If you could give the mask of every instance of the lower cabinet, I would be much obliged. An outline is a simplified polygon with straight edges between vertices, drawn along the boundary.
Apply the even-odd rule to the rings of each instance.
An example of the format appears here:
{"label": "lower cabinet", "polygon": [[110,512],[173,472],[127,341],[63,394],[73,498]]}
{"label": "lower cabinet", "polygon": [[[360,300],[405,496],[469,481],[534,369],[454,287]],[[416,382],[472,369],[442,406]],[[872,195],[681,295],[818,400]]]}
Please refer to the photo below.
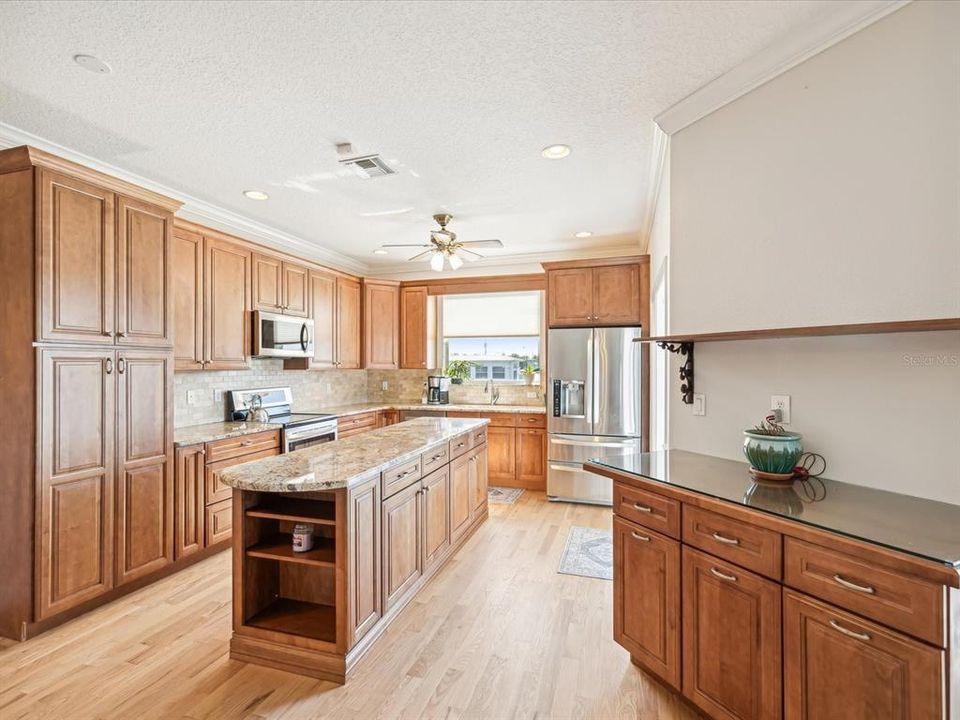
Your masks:
{"label": "lower cabinet", "polygon": [[178,560],[197,552],[204,547],[204,448],[200,445],[177,448],[175,455],[174,522],[175,533],[174,540],[174,558]]}
{"label": "lower cabinet", "polygon": [[421,550],[421,498],[422,492],[420,483],[416,482],[382,502],[383,563],[382,573],[383,597],[383,612],[388,612],[421,577],[423,569]]}
{"label": "lower cabinet", "polygon": [[614,639],[630,652],[631,656],[676,689],[681,689],[680,600],[681,576],[681,555],[679,542],[619,518],[613,519],[614,602]]}
{"label": "lower cabinet", "polygon": [[518,427],[516,431],[516,477],[521,486],[534,488],[545,483],[546,474],[547,436],[546,430],[542,428],[522,428]]}
{"label": "lower cabinet", "polygon": [[821,718],[841,717],[852,720],[908,720],[943,717],[943,674],[946,660],[944,651],[795,592],[785,590],[783,594],[784,677],[784,704],[786,720],[814,720]]}
{"label": "lower cabinet", "polygon": [[454,459],[450,465],[450,509],[451,539],[455,543],[470,527],[472,518],[472,503],[475,498],[471,493],[471,457],[467,453]]}
{"label": "lower cabinet", "polygon": [[450,505],[450,468],[446,466],[426,476],[421,482],[423,513],[423,551],[422,570],[425,575],[430,574],[442,561],[451,548]]}
{"label": "lower cabinet", "polygon": [[350,631],[350,646],[354,645],[372,629],[383,615],[380,566],[381,560],[381,495],[379,474],[349,490],[347,503],[349,586],[348,620]]}
{"label": "lower cabinet", "polygon": [[468,486],[470,490],[471,504],[471,521],[475,519],[486,505],[488,497],[488,446],[484,445],[471,451],[469,455],[469,475]]}
{"label": "lower cabinet", "polygon": [[498,412],[478,412],[452,411],[447,413],[447,417],[468,418],[487,418],[491,423],[487,426],[488,468],[489,481],[496,485],[507,487],[517,487],[535,490],[544,490],[546,485],[547,443],[546,416],[542,413],[530,413],[522,414]]}
{"label": "lower cabinet", "polygon": [[490,480],[496,484],[512,482],[516,476],[516,448],[515,427],[488,426],[489,472]]}

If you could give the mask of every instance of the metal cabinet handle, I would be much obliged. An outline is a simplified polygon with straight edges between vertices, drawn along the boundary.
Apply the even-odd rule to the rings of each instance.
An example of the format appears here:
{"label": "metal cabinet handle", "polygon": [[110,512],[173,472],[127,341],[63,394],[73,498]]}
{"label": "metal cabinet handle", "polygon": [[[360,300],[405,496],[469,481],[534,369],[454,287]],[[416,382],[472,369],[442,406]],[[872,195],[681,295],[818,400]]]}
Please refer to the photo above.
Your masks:
{"label": "metal cabinet handle", "polygon": [[428,486],[424,486],[423,489],[424,492],[427,493],[430,491],[430,487]]}
{"label": "metal cabinet handle", "polygon": [[715,576],[723,580],[731,582],[737,582],[736,576],[726,574],[720,571],[716,567],[711,567],[710,572]]}
{"label": "metal cabinet handle", "polygon": [[123,374],[126,368],[126,362],[124,358],[120,357],[117,361],[117,365],[118,373]]}
{"label": "metal cabinet handle", "polygon": [[124,331],[117,331],[116,336],[120,338],[126,338],[128,334]]}
{"label": "metal cabinet handle", "polygon": [[112,359],[108,358],[107,360],[106,358],[106,374],[111,374],[113,370],[113,363]]}
{"label": "metal cabinet handle", "polygon": [[845,579],[838,574],[834,574],[833,580],[840,585],[848,589],[867,594],[875,594],[875,590],[873,587],[860,585],[849,581]]}
{"label": "metal cabinet handle", "polygon": [[634,503],[633,507],[638,511],[645,513],[651,513],[654,511],[651,507],[643,505],[639,503]]}
{"label": "metal cabinet handle", "polygon": [[871,640],[871,635],[864,633],[859,633],[845,628],[835,621],[830,619],[829,625],[833,628],[841,633],[859,640],[867,642]]}
{"label": "metal cabinet handle", "polygon": [[248,440],[247,441],[243,441],[240,443],[242,447],[243,446],[249,446],[254,444],[254,441]]}
{"label": "metal cabinet handle", "polygon": [[650,542],[650,536],[645,536],[635,531],[631,531],[632,537],[638,540],[645,542]]}
{"label": "metal cabinet handle", "polygon": [[100,331],[102,336],[110,337],[113,336],[113,332],[106,330]]}
{"label": "metal cabinet handle", "polygon": [[717,531],[712,534],[713,539],[719,542],[730,545],[734,545],[736,546],[740,544],[740,540],[733,538],[729,538],[719,534]]}
{"label": "metal cabinet handle", "polygon": [[442,458],[443,454],[441,453],[436,455],[432,456],[428,462],[433,462]]}

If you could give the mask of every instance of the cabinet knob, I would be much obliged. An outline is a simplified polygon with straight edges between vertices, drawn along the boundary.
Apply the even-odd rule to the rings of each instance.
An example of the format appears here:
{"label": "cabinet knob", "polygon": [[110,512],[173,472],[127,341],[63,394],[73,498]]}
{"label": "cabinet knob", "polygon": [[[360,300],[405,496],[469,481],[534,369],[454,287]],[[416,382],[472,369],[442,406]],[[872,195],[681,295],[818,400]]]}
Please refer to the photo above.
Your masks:
{"label": "cabinet knob", "polygon": [[120,338],[126,338],[128,334],[124,331],[117,331],[116,336]]}

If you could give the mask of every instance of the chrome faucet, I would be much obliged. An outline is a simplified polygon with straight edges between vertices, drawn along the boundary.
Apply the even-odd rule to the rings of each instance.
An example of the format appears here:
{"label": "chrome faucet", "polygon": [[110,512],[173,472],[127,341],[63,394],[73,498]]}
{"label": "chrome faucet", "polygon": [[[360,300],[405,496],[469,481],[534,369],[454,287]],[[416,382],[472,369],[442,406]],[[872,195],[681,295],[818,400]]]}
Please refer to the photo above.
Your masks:
{"label": "chrome faucet", "polygon": [[495,388],[494,380],[491,378],[486,381],[484,391],[489,393],[489,405],[495,405],[500,397],[500,391]]}

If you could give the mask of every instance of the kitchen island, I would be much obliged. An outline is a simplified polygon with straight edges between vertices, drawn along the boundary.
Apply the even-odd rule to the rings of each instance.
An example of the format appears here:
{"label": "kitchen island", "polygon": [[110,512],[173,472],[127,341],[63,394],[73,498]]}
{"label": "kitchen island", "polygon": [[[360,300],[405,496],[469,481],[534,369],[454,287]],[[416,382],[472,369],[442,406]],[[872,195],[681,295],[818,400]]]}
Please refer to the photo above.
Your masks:
{"label": "kitchen island", "polygon": [[[228,468],[219,479],[233,489],[233,632],[230,655],[234,659],[343,683],[354,666],[393,619],[487,517],[487,419],[419,418],[350,438]],[[292,551],[292,532],[297,523],[313,525],[313,548],[304,552]]]}

